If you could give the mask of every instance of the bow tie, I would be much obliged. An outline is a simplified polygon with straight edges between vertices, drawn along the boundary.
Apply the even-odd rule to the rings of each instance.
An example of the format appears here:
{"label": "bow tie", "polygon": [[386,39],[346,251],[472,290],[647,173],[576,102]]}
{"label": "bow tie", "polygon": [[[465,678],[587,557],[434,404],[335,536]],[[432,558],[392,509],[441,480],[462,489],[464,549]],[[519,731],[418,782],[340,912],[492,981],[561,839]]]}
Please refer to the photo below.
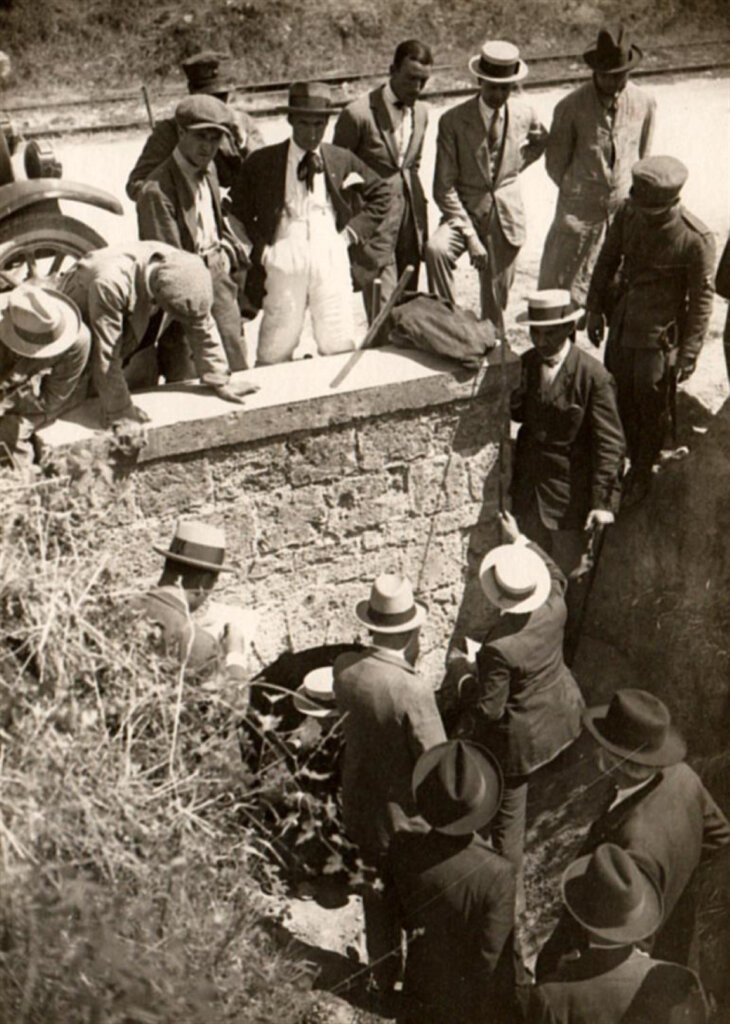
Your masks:
{"label": "bow tie", "polygon": [[407,106],[404,101],[396,99],[393,104],[394,108],[401,111],[405,110]]}
{"label": "bow tie", "polygon": [[297,168],[297,174],[298,180],[306,182],[307,191],[314,192],[314,180],[316,173],[323,173],[323,165],[321,157],[314,151],[308,150],[301,159]]}
{"label": "bow tie", "polygon": [[559,354],[548,358],[541,356],[541,360],[543,365],[551,368],[557,366],[559,363],[561,358]]}

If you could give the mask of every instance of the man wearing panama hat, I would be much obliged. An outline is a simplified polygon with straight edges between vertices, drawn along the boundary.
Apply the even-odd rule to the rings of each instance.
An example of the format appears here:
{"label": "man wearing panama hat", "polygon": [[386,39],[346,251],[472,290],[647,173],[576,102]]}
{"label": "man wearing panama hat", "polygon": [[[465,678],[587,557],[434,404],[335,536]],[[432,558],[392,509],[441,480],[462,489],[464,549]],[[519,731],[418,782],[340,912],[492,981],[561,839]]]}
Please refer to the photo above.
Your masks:
{"label": "man wearing panama hat", "polygon": [[453,273],[457,261],[467,250],[473,267],[480,273],[481,317],[499,324],[514,276],[516,258],[525,238],[525,214],[520,191],[519,174],[544,153],[548,133],[531,107],[512,95],[515,85],[529,73],[517,47],[508,42],[491,40],[484,43],[480,53],[471,59],[469,68],[480,84],[480,93],[444,113],[439,122],[433,192],[442,216],[441,225],[426,245],[426,261],[433,289],[453,304],[455,300]]}
{"label": "man wearing panama hat", "polygon": [[[596,742],[597,767],[615,783],[605,810],[592,825],[580,852],[588,855],[604,842],[614,843],[634,855],[658,884],[663,898],[664,913],[651,948],[653,956],[695,968],[699,959],[696,937],[697,868],[713,854],[730,843],[730,825],[697,775],[684,761],[686,746],[662,701],[647,691],[629,688],[616,691],[609,704],[585,710],[583,724]],[[582,945],[570,918],[564,916],[538,958],[538,978],[553,972],[562,955]]]}
{"label": "man wearing panama hat", "polygon": [[[533,1024],[626,1024],[630,1021],[666,1021],[680,1019],[669,1015],[676,1012],[685,1024],[705,1024],[706,1004],[700,981],[694,973],[680,966],[652,959],[637,949],[637,944],[650,938],[660,925],[663,915],[662,894],[656,881],[620,846],[606,843],[571,863],[562,875],[561,892],[564,907],[585,938],[581,954],[562,963],[556,973],[531,990],[527,1018]],[[641,1017],[641,1006],[650,1009],[649,1016]]]}
{"label": "man wearing panama hat", "polygon": [[584,54],[584,59],[593,72],[591,80],[581,84],[555,106],[545,157],[546,170],[559,189],[556,213],[545,242],[540,268],[538,285],[540,289],[567,288],[576,302],[584,304],[594,264],[608,225],[621,202],[628,196],[631,185],[631,166],[650,152],[656,103],[651,95],[628,80],[631,72],[640,62],[642,54],[623,26],[610,26],[599,29],[596,45]]}
{"label": "man wearing panama hat", "polygon": [[0,465],[11,463],[17,466],[29,466],[33,460],[33,436],[38,428],[52,422],[73,402],[73,396],[89,358],[91,338],[75,303],[58,291],[30,284],[25,284],[0,296]]}
{"label": "man wearing panama hat", "polygon": [[[369,597],[356,603],[355,618],[371,633],[371,644],[362,651],[344,653],[334,664],[334,693],[338,709],[343,716],[344,752],[342,767],[342,804],[344,825],[349,838],[357,844],[363,861],[378,870],[387,886],[389,880],[388,853],[395,830],[422,827],[411,790],[411,776],[414,764],[423,751],[447,739],[432,689],[416,670],[419,632],[426,618],[426,606],[416,601],[408,577],[386,572],[375,579]],[[398,926],[387,890],[383,901],[371,893],[365,903],[368,950],[371,960],[377,962],[383,953],[397,945]],[[374,975],[384,989],[392,987],[397,967],[393,956]]]}
{"label": "man wearing panama hat", "polygon": [[498,763],[488,751],[466,740],[453,740],[431,747],[420,756],[413,770],[412,787],[416,807],[427,827],[422,833],[399,832],[394,839],[391,860],[393,876],[402,911],[402,923],[409,937],[403,986],[405,1012],[397,1018],[405,1024],[476,1024],[487,1019],[494,1024],[509,1024],[522,1019],[515,1002],[515,983],[523,977],[514,950],[515,875],[512,865],[489,846],[483,835],[499,808],[502,792],[502,779]]}

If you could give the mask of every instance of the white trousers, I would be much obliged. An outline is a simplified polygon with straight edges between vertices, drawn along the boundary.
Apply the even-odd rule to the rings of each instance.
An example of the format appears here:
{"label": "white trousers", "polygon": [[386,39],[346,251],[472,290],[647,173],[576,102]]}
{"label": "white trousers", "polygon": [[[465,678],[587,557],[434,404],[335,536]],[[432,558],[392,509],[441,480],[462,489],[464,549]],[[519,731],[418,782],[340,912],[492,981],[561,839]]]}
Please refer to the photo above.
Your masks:
{"label": "white trousers", "polygon": [[355,349],[350,266],[346,233],[337,233],[332,213],[327,210],[313,212],[308,219],[290,219],[284,214],[275,243],[264,250],[262,262],[266,272],[266,289],[257,355],[257,365],[270,365],[291,359],[300,339],[307,306],[310,310],[314,337],[319,353],[325,355]]}

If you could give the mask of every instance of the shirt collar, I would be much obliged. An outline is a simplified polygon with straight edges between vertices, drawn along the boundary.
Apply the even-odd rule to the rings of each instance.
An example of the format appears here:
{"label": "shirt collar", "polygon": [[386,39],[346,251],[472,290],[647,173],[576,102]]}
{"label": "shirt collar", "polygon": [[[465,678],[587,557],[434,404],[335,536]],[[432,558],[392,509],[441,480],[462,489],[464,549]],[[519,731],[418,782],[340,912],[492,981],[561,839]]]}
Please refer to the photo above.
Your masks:
{"label": "shirt collar", "polygon": [[566,360],[571,348],[571,343],[570,339],[566,339],[563,346],[557,354],[555,363],[551,364],[543,364],[545,368],[554,373],[558,372]]}
{"label": "shirt collar", "polygon": [[[289,160],[298,165],[304,157],[308,151],[298,146],[295,142],[293,138],[290,137]],[[313,151],[321,157],[320,147]]]}
{"label": "shirt collar", "polygon": [[[400,110],[404,112],[409,109],[407,105],[403,104],[395,94],[391,86],[389,81],[384,84],[384,97],[390,107]],[[397,106],[397,104],[402,104],[402,106]]]}
{"label": "shirt collar", "polygon": [[627,788],[619,788],[609,808],[611,810],[621,804],[647,786],[655,780],[657,773],[635,785]]}
{"label": "shirt collar", "polygon": [[499,106],[496,110],[485,103],[481,95],[479,95],[478,100],[479,108],[483,118],[485,118],[487,122],[491,122],[492,118],[495,113],[500,116],[504,113],[505,105]]}

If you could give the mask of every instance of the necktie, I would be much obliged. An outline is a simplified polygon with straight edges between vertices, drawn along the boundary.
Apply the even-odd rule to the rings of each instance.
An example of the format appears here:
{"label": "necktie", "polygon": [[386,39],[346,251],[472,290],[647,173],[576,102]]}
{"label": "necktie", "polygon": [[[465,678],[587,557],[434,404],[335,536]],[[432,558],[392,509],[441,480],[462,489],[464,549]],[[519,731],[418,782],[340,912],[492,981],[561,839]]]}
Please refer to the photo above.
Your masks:
{"label": "necktie", "polygon": [[488,144],[490,152],[494,152],[498,147],[500,140],[499,123],[500,111],[499,108],[493,111],[488,132]]}
{"label": "necktie", "polygon": [[310,193],[314,191],[314,179],[316,174],[323,172],[323,166],[321,158],[318,154],[313,151],[308,150],[304,155],[300,161],[297,168],[297,176],[300,181],[305,181],[307,189]]}

